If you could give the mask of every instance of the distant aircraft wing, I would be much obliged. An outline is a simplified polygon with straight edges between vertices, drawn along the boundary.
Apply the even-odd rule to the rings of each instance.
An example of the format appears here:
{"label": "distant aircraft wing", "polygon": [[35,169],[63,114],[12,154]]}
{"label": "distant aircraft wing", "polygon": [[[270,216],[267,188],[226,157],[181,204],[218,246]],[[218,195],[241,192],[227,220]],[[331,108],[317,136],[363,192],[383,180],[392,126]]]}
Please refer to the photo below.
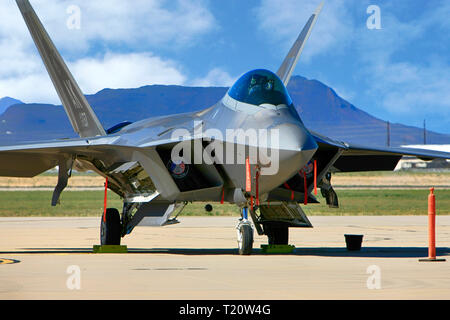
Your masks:
{"label": "distant aircraft wing", "polygon": [[18,6],[34,41],[64,108],[75,131],[82,137],[104,136],[106,134],[98,119],[63,60],[33,9],[28,0],[16,0]]}
{"label": "distant aircraft wing", "polygon": [[282,80],[285,86],[287,86],[290,80],[292,73],[296,67],[297,63],[305,44],[309,37],[319,15],[322,9],[324,3],[322,2],[311,16],[284,60],[282,64],[277,72],[278,77]]}
{"label": "distant aircraft wing", "polygon": [[398,147],[371,147],[337,141],[314,132],[311,132],[319,146],[319,152],[325,150],[334,150],[339,151],[339,156],[334,162],[333,167],[341,172],[377,171],[387,171],[394,170],[400,159],[404,156],[412,156],[423,160],[444,159],[450,159],[450,153],[430,150]]}

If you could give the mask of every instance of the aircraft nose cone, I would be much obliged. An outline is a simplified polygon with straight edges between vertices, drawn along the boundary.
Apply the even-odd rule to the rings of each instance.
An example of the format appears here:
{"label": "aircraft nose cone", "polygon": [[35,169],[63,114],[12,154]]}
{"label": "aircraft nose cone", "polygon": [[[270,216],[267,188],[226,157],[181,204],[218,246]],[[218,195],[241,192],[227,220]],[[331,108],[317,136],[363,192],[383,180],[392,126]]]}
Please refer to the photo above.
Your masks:
{"label": "aircraft nose cone", "polygon": [[266,175],[261,176],[261,188],[262,192],[266,192],[275,188],[282,184],[302,169],[311,159],[316,151],[318,146],[315,140],[303,126],[289,123],[275,126],[273,129],[278,131],[278,153],[276,157],[272,155],[271,167],[264,170]]}

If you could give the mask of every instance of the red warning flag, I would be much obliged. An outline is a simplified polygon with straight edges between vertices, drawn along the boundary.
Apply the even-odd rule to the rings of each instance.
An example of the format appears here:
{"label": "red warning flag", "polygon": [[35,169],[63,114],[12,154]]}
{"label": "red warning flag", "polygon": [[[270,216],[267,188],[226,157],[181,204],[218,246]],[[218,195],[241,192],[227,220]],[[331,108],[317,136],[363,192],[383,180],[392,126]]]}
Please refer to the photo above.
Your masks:
{"label": "red warning flag", "polygon": [[245,191],[247,192],[251,192],[251,183],[252,185],[251,178],[251,168],[249,158],[248,156],[246,159],[246,184]]}
{"label": "red warning flag", "polygon": [[314,194],[317,195],[317,160],[314,160]]}
{"label": "red warning flag", "polygon": [[104,185],[105,188],[104,193],[104,209],[103,216],[103,220],[106,224],[106,217],[107,203],[107,199],[108,183],[108,178],[106,177]]}
{"label": "red warning flag", "polygon": [[255,178],[255,183],[256,201],[256,205],[258,206],[260,205],[259,196],[259,177],[260,173],[259,168],[258,166],[256,171]]}

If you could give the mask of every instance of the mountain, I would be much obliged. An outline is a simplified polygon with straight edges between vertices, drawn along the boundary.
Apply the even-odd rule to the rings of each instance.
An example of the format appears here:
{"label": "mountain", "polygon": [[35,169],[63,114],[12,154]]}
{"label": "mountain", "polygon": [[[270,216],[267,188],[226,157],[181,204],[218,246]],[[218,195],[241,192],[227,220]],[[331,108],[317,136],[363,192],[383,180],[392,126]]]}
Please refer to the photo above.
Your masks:
{"label": "mountain", "polygon": [[14,99],[9,97],[3,97],[5,98],[0,98],[0,115],[4,113],[8,107],[10,107],[11,105],[20,104],[24,103],[19,100]]}
{"label": "mountain", "polygon": [[[387,121],[379,119],[356,107],[347,101],[338,96],[333,89],[316,80],[309,80],[303,77],[296,76],[291,79],[288,90],[297,109],[306,126],[310,129],[318,132],[335,139],[350,142],[375,146],[386,146],[387,142]],[[390,123],[390,146],[397,146],[411,144],[423,144],[424,140],[423,135],[423,128],[419,128],[396,123]],[[426,134],[427,144],[450,144],[450,135],[446,134],[442,134],[427,130]]]}
{"label": "mountain", "polygon": [[[318,81],[294,75],[289,83],[288,90],[301,117],[308,128],[338,140],[375,146],[385,146],[387,138],[387,126],[386,121],[376,118],[365,112],[338,96],[334,90]],[[103,125],[106,129],[122,121],[135,121],[150,117],[200,110],[212,105],[224,96],[228,88],[223,87],[190,87],[153,85],[134,89],[104,89],[93,95],[86,95],[87,99],[95,111]],[[23,141],[65,138],[76,137],[62,106],[58,106],[42,104],[21,104],[9,107],[5,113],[0,116],[0,144],[12,144]],[[404,144],[423,144],[423,129],[395,123],[390,125],[390,138],[391,146],[396,146]],[[450,144],[450,135],[443,134],[427,131],[427,143]]]}

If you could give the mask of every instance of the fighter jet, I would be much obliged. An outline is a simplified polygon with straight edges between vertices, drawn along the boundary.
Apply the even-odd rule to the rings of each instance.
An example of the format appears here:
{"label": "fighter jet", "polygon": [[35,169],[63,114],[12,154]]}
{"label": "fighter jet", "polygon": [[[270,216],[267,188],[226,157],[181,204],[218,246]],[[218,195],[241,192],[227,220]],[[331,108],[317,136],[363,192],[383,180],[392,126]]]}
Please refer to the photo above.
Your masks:
{"label": "fighter jet", "polygon": [[[401,148],[375,148],[356,145],[334,140],[307,129],[296,110],[286,88],[302,51],[322,8],[323,2],[311,16],[276,73],[265,69],[252,70],[242,75],[230,88],[221,100],[201,111],[146,119],[134,123],[123,122],[105,131],[44,28],[28,0],[16,1],[74,130],[79,134],[80,138],[30,143],[0,148],[0,176],[32,177],[58,166],[58,181],[51,200],[53,206],[59,203],[60,195],[66,186],[73,170],[95,172],[105,178],[105,204],[100,223],[100,241],[102,245],[120,244],[122,237],[130,234],[137,225],[163,226],[178,223],[177,217],[189,202],[234,203],[242,214],[236,225],[239,254],[251,255],[255,229],[259,235],[267,235],[269,244],[289,244],[289,227],[313,227],[300,206],[318,202],[316,196],[318,187],[330,207],[338,207],[338,198],[331,184],[331,173],[338,172],[393,170],[403,154],[423,159],[450,158],[450,154],[436,151]],[[123,209],[107,208],[106,190],[110,189],[123,199]]]}

